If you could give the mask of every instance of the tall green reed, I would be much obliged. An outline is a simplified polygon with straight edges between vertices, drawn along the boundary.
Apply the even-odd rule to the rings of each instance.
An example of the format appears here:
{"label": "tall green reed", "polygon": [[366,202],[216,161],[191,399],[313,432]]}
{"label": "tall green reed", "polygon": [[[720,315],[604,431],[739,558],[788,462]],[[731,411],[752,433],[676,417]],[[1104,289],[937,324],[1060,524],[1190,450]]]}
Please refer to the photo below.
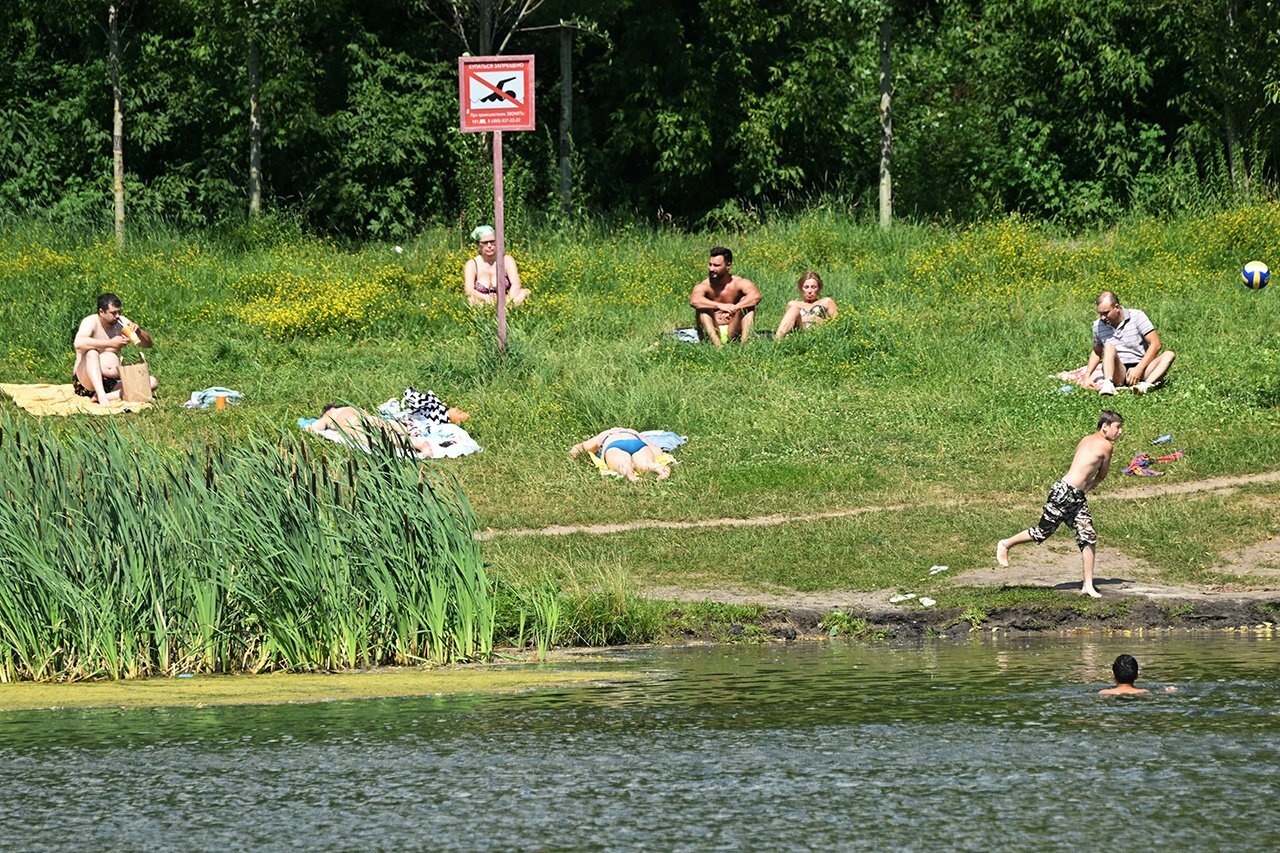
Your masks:
{"label": "tall green reed", "polygon": [[0,505],[0,680],[123,678],[190,671],[221,672],[344,667],[483,659],[493,651],[493,592],[472,534],[478,524],[457,485],[433,470],[405,461],[388,442],[365,453],[315,446],[292,434],[169,451],[155,449],[111,424],[64,438],[41,425],[0,412],[0,465],[10,472]]}

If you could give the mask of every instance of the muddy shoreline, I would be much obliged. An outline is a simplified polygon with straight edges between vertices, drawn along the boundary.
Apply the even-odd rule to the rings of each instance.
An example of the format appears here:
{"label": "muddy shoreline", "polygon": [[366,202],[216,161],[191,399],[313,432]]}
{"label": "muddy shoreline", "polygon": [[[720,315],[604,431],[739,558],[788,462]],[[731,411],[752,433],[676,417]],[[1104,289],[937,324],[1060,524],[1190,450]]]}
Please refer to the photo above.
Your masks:
{"label": "muddy shoreline", "polygon": [[[978,615],[956,608],[838,608],[852,620],[865,621],[865,627],[838,632],[854,638],[896,640],[924,638],[962,639],[979,632],[1014,637],[1081,632],[1146,632],[1169,631],[1280,630],[1280,595],[1273,599],[1245,600],[1167,600],[1116,599],[1113,607],[1083,614],[1069,603],[1054,602],[995,608]],[[800,606],[767,609],[760,619],[729,624],[724,634],[713,636],[685,635],[686,640],[729,641],[759,639],[779,640],[816,639],[832,636],[824,621],[832,610]]]}

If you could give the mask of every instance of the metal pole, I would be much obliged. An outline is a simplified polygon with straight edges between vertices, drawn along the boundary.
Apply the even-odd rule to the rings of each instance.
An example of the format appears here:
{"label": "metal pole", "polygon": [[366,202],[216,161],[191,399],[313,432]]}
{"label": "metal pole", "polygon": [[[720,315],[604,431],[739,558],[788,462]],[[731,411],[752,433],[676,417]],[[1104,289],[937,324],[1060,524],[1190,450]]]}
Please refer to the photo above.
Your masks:
{"label": "metal pole", "polygon": [[496,233],[495,284],[497,288],[497,327],[498,349],[500,354],[506,354],[506,288],[504,226],[504,198],[502,160],[502,131],[493,131],[494,197],[494,225]]}

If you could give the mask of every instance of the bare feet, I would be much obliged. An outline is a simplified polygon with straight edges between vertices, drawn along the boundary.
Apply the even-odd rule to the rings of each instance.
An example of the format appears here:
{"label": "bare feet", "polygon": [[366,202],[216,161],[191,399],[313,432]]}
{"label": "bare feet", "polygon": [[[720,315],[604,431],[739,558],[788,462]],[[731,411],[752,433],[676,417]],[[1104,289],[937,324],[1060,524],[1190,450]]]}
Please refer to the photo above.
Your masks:
{"label": "bare feet", "polygon": [[996,561],[999,567],[1009,567],[1008,554],[1008,548],[1005,543],[1005,540],[999,540],[996,547]]}
{"label": "bare feet", "polygon": [[1093,598],[1102,598],[1101,594],[1092,586],[1087,586],[1080,589],[1080,594],[1089,596]]}
{"label": "bare feet", "polygon": [[656,478],[659,482],[666,479],[670,476],[671,472],[670,467],[664,466],[660,468]]}

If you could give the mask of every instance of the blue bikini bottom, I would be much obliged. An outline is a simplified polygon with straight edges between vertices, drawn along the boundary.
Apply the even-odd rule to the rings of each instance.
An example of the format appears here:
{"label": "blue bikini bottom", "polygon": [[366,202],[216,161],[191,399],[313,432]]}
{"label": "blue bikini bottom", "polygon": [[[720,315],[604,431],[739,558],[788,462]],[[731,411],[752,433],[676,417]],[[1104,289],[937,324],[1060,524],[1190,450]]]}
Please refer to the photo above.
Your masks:
{"label": "blue bikini bottom", "polygon": [[602,444],[598,454],[601,459],[609,449],[618,449],[633,455],[647,446],[643,440],[637,437],[629,436],[625,437],[608,439]]}

